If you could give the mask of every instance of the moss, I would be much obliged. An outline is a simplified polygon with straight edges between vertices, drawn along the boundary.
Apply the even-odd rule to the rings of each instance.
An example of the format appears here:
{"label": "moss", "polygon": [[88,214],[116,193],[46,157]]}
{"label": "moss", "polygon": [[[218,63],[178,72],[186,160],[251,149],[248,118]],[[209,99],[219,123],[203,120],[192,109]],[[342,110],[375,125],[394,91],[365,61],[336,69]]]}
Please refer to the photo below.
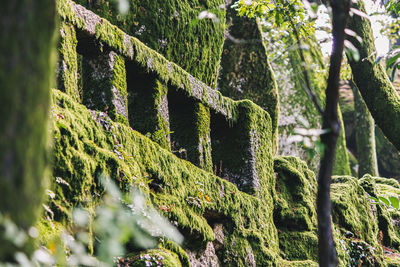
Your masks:
{"label": "moss", "polygon": [[295,157],[280,157],[274,159],[274,169],[277,181],[276,186],[276,197],[274,215],[274,222],[278,229],[279,242],[281,251],[285,259],[290,260],[317,260],[318,256],[318,247],[317,226],[316,207],[315,203],[317,190],[317,182],[314,173],[308,169],[306,163]]}
{"label": "moss", "polygon": [[[145,176],[135,177],[139,166],[134,162],[126,160],[133,156],[126,151],[119,139],[112,136],[116,130],[110,119],[104,113],[88,112],[84,106],[78,105],[55,89],[53,95],[53,102],[52,115],[54,126],[54,173],[53,190],[56,194],[56,198],[51,203],[56,219],[65,221],[67,225],[70,220],[71,209],[80,204],[92,214],[97,200],[96,195],[103,193],[98,180],[101,174],[106,174],[119,183],[123,183],[128,189],[131,184],[142,185]],[[98,121],[94,120],[93,115]]]}
{"label": "moss", "polygon": [[61,17],[89,35],[96,38],[120,54],[133,61],[149,72],[154,72],[159,79],[164,83],[169,83],[178,89],[183,91],[189,96],[202,101],[205,105],[230,118],[234,118],[234,104],[232,100],[222,96],[221,94],[195,78],[176,64],[169,61],[164,57],[144,44],[136,38],[128,35],[106,20],[100,17],[69,0],[59,0],[58,11]]}
{"label": "moss", "polygon": [[180,261],[183,266],[190,266],[189,258],[185,250],[181,247],[175,243],[171,241],[167,240],[162,240],[164,241],[160,244],[161,248],[164,248],[169,250],[170,251],[175,253],[178,257]]}
{"label": "moss", "polygon": [[178,255],[171,251],[164,249],[152,249],[150,250],[144,251],[137,255],[123,260],[123,263],[133,267],[136,266],[138,267],[143,266],[151,266],[154,264],[155,266],[176,267],[181,267],[182,265],[179,259]]}
{"label": "moss", "polygon": [[376,147],[378,162],[379,171],[381,176],[385,177],[389,177],[400,178],[400,154],[399,152],[388,139],[387,139],[379,128],[380,127],[376,127],[375,129],[376,143]]}
{"label": "moss", "polygon": [[[391,141],[397,149],[400,149],[400,142],[398,136],[400,129],[400,125],[396,123],[400,120],[400,98],[389,79],[382,65],[376,63],[376,57],[374,39],[370,22],[364,18],[357,16],[353,16],[349,21],[348,28],[354,31],[364,41],[360,43],[354,38],[350,40],[356,47],[359,52],[361,60],[356,62],[356,61],[349,59],[349,61],[355,81],[372,116],[389,141]],[[363,1],[357,1],[354,5],[355,8],[365,13],[365,7]]]}
{"label": "moss", "polygon": [[39,222],[35,226],[38,231],[38,237],[35,241],[37,247],[42,246],[50,247],[55,245],[60,242],[60,237],[64,230],[65,231],[64,225],[58,222],[52,222],[49,220],[42,218],[41,218]]}
{"label": "moss", "polygon": [[303,231],[299,232],[292,231],[288,232],[279,232],[279,240],[280,248],[283,253],[283,257],[286,259],[295,260],[309,260],[318,261],[318,237],[315,231]]}
{"label": "moss", "polygon": [[[192,1],[184,0],[169,0],[160,2],[133,0],[129,1],[130,6],[129,11],[126,15],[120,16],[113,1],[102,0],[94,2],[87,0],[78,0],[77,2],[90,9],[120,28],[130,35],[135,36],[148,46],[162,54],[169,60],[175,62],[198,79],[215,88],[224,37],[225,23],[225,9],[219,7],[224,4],[223,0]],[[217,17],[220,22],[216,23],[209,19],[198,19],[199,12],[210,9]]]}
{"label": "moss", "polygon": [[331,192],[333,215],[333,222],[341,228],[343,228],[353,233],[355,237],[360,238],[375,247],[378,247],[378,226],[369,203],[366,197],[366,193],[363,188],[358,183],[357,179],[349,176],[333,177],[331,188]]}
{"label": "moss", "polygon": [[172,151],[180,157],[188,160],[199,167],[212,172],[213,167],[211,155],[210,122],[210,110],[202,104],[189,99],[172,88],[168,93],[169,104],[168,102],[170,115],[169,117],[171,133],[171,137]]}
{"label": "moss", "polygon": [[316,210],[315,203],[317,188],[317,184],[315,176],[313,172],[309,170],[305,163],[297,158],[293,157],[281,157],[274,160],[274,170],[277,174],[276,192],[277,196],[274,219],[279,228],[280,229],[284,229],[302,231],[311,231],[316,229]]}
{"label": "moss", "polygon": [[262,32],[259,24],[257,20],[238,16],[236,10],[229,5],[227,8],[227,20],[230,25],[228,31],[231,38],[226,38],[224,44],[221,62],[221,69],[218,82],[218,88],[222,94],[237,100],[244,99],[249,99],[267,111],[271,115],[274,137],[274,150],[276,153],[278,142],[278,123],[279,117],[278,90],[273,71],[268,58],[263,40]]}
{"label": "moss", "polygon": [[[246,101],[238,103],[238,113],[247,111],[250,119],[246,127],[253,127],[253,123],[258,125],[256,129],[260,144],[255,155],[260,164],[256,166],[261,185],[259,193],[253,196],[240,192],[235,185],[200,169],[188,162],[178,158],[137,132],[122,124],[114,123],[102,114],[89,113],[84,106],[78,104],[56,89],[53,94],[55,104],[53,110],[55,129],[55,143],[56,163],[55,174],[69,183],[71,188],[58,185],[58,191],[71,203],[66,209],[81,204],[89,210],[97,201],[92,197],[102,193],[97,184],[97,175],[102,172],[108,173],[112,179],[118,182],[123,189],[135,183],[148,193],[146,179],[151,179],[152,201],[156,207],[169,207],[168,211],[162,211],[171,221],[175,221],[180,229],[190,240],[194,238],[206,241],[213,241],[215,237],[212,229],[207,221],[208,217],[214,220],[228,220],[231,226],[229,235],[220,255],[229,255],[230,248],[235,248],[235,259],[244,261],[250,247],[257,262],[264,266],[273,265],[278,259],[278,239],[272,216],[272,200],[274,181],[272,174],[272,160],[270,152],[270,119],[263,110]],[[57,119],[57,114],[63,115],[64,119]],[[232,243],[235,239],[240,241]]]}
{"label": "moss", "polygon": [[[400,218],[400,212],[393,209],[388,208],[382,205],[376,205],[377,213],[377,217],[379,230],[382,232],[382,243],[387,246],[397,249],[400,249],[400,232],[397,225]],[[387,197],[392,196],[397,197],[400,193],[399,184],[396,180],[392,179],[383,178],[377,177],[373,177],[369,175],[364,175],[362,179],[359,181],[368,194],[374,197],[381,196]]]}
{"label": "moss", "polygon": [[339,105],[338,108],[338,113],[341,129],[341,130],[338,137],[336,148],[333,171],[333,175],[351,175],[351,172],[347,150],[345,135],[345,130],[341,112]]}
{"label": "moss", "polygon": [[356,132],[357,153],[359,164],[358,174],[360,179],[364,174],[369,174],[373,176],[378,176],[378,170],[376,149],[375,142],[375,124],[368,109],[363,100],[357,87],[353,87],[354,103],[355,109],[354,117],[355,122]]}
{"label": "moss", "polygon": [[358,161],[354,155],[349,151],[348,150],[349,161],[351,172],[353,177],[358,177]]}
{"label": "moss", "polygon": [[[50,176],[49,163],[50,159],[49,148],[48,112],[50,101],[50,89],[54,84],[54,74],[56,59],[55,24],[55,3],[41,0],[37,1],[26,0],[18,2],[6,2],[2,4],[0,15],[0,48],[4,52],[0,59],[0,66],[2,70],[8,70],[0,72],[0,81],[1,85],[0,98],[4,101],[0,108],[1,113],[0,124],[0,190],[2,198],[0,205],[0,213],[9,218],[21,229],[26,230],[34,224],[39,215],[46,185]],[[9,240],[4,237],[4,226],[0,231],[0,262],[13,261],[16,248]],[[19,248],[29,255],[30,248]]]}
{"label": "moss", "polygon": [[59,57],[58,78],[58,88],[63,91],[75,98],[78,102],[81,98],[78,88],[78,69],[77,54],[76,50],[77,42],[75,28],[71,24],[62,22],[60,29],[61,40],[59,48],[59,52],[60,58]]}
{"label": "moss", "polygon": [[318,263],[310,260],[300,261],[293,261],[281,260],[279,266],[286,267],[315,267],[319,266]]}

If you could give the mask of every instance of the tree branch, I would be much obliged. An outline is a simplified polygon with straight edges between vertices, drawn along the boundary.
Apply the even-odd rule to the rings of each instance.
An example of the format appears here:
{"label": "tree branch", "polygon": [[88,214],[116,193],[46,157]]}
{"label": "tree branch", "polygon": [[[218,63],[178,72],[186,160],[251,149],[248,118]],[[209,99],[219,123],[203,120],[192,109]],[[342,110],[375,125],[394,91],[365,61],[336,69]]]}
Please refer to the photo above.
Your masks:
{"label": "tree branch", "polygon": [[[307,70],[303,64],[301,64],[301,67],[302,71],[306,84],[306,86],[302,86],[305,91],[312,101],[320,114],[323,115],[323,110],[321,104],[320,104],[318,99],[312,90],[311,84],[310,81]],[[298,31],[294,24],[292,17],[289,15],[288,17],[294,33],[299,49],[300,58],[302,63],[306,63],[305,59],[304,54],[302,50],[302,46]]]}
{"label": "tree branch", "polygon": [[330,59],[330,64],[328,82],[326,92],[326,100],[325,111],[323,117],[323,129],[328,129],[329,132],[321,136],[321,140],[325,148],[324,154],[321,160],[318,178],[318,185],[317,208],[319,236],[319,262],[320,266],[325,267],[337,266],[338,262],[332,231],[330,188],[337,140],[340,130],[340,125],[338,115],[339,85],[340,72],[344,46],[346,22],[349,16],[350,4],[349,0],[330,0],[333,15],[332,20],[333,49]]}

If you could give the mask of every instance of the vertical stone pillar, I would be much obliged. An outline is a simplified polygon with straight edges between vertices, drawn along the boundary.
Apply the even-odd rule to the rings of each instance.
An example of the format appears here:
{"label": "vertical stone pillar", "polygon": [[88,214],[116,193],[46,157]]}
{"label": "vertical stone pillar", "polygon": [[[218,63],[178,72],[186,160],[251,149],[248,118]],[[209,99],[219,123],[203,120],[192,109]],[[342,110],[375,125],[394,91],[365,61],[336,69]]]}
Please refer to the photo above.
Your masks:
{"label": "vertical stone pillar", "polygon": [[275,79],[275,75],[269,61],[260,24],[256,19],[238,15],[236,10],[231,5],[236,1],[226,0],[227,8],[227,22],[228,26],[227,33],[228,38],[225,39],[221,61],[221,69],[219,73],[218,87],[222,94],[236,100],[249,99],[264,109],[271,115],[274,141],[273,143],[274,153],[278,151],[278,132],[279,110],[279,102],[278,87]]}
{"label": "vertical stone pillar", "polygon": [[228,121],[222,116],[217,114],[212,116],[211,124],[212,155],[214,166],[214,170],[215,174],[237,185],[240,190],[252,194],[259,194],[262,190],[266,190],[275,184],[272,172],[273,137],[271,119],[268,113],[248,100],[238,102],[236,113],[237,114],[233,121]]}
{"label": "vertical stone pillar", "polygon": [[172,151],[179,157],[189,161],[201,168],[208,171],[212,171],[211,147],[210,128],[210,109],[201,103],[190,98],[183,93],[171,87],[168,93],[171,134],[171,145]]}
{"label": "vertical stone pillar", "polygon": [[132,128],[149,137],[154,141],[161,145],[163,148],[170,149],[170,135],[169,114],[167,92],[168,94],[168,87],[164,82],[159,80],[155,74],[150,73],[145,69],[137,65],[137,63],[131,61],[127,63],[127,79],[129,95],[129,122]]}
{"label": "vertical stone pillar", "polygon": [[77,43],[76,32],[74,26],[66,22],[62,22],[60,29],[59,59],[58,71],[57,76],[57,83],[58,89],[66,93],[71,96],[75,100],[79,102],[81,98],[80,93],[78,89],[78,74],[77,51]]}
{"label": "vertical stone pillar", "polygon": [[83,55],[82,67],[83,90],[83,103],[90,109],[92,109],[106,112],[114,121],[116,121],[128,124],[127,93],[127,88],[125,64],[124,58],[112,51],[104,51],[97,54],[92,54],[87,56]]}
{"label": "vertical stone pillar", "polygon": [[210,110],[209,108],[198,102],[195,107],[195,115],[196,129],[195,134],[196,132],[197,147],[195,156],[199,163],[194,163],[203,169],[208,171],[212,171],[213,166],[212,159],[211,136],[211,130],[210,125],[211,121]]}

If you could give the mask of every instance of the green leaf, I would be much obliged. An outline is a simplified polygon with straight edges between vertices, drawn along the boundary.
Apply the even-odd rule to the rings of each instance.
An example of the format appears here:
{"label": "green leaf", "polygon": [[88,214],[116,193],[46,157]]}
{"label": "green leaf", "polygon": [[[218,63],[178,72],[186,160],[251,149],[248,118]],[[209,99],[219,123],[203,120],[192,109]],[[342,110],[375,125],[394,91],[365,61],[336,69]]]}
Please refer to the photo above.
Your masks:
{"label": "green leaf", "polygon": [[390,205],[390,204],[389,200],[383,197],[378,197],[379,200],[389,207]]}
{"label": "green leaf", "polygon": [[395,81],[394,80],[397,68],[397,67],[399,64],[399,62],[397,62],[393,67],[390,78],[391,82]]}
{"label": "green leaf", "polygon": [[386,64],[388,68],[392,67],[392,66],[400,57],[400,52],[397,53],[392,56],[393,57],[388,58]]}
{"label": "green leaf", "polygon": [[399,204],[399,199],[395,197],[391,196],[390,195],[389,200],[393,208],[398,209],[399,209],[400,203]]}
{"label": "green leaf", "polygon": [[368,197],[368,198],[378,203],[379,203],[379,199],[371,196]]}

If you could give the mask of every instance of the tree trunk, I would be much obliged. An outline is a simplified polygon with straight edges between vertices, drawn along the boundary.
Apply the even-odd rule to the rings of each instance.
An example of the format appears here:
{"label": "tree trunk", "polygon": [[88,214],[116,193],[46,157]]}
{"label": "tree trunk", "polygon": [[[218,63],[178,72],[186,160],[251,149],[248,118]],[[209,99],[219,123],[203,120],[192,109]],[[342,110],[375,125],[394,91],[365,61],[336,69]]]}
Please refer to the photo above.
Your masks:
{"label": "tree trunk", "polygon": [[[349,21],[348,28],[352,30],[364,41],[360,44],[355,38],[349,37],[349,39],[358,50],[360,54],[360,61],[355,61],[349,58],[349,62],[353,73],[354,80],[372,116],[377,124],[392,144],[400,151],[400,140],[398,137],[400,130],[400,98],[389,79],[383,67],[379,64],[375,63],[376,57],[376,52],[373,35],[370,22],[364,18],[354,14]],[[358,0],[353,7],[365,13],[364,4],[362,0]]]}
{"label": "tree trunk", "polygon": [[354,116],[356,132],[356,136],[357,156],[359,164],[358,175],[361,179],[365,174],[369,174],[373,176],[378,176],[378,169],[376,152],[375,139],[375,124],[373,119],[366,105],[361,96],[358,88],[354,84],[353,83],[351,87],[353,92],[354,98]]}
{"label": "tree trunk", "polygon": [[338,115],[339,85],[339,80],[344,44],[345,35],[344,31],[348,17],[350,4],[348,1],[332,0],[330,2],[332,9],[332,22],[333,48],[330,60],[328,83],[326,91],[326,103],[323,118],[323,129],[329,130],[329,132],[321,136],[321,140],[324,145],[325,149],[321,162],[318,177],[317,212],[318,218],[319,242],[319,265],[323,267],[337,266],[338,262],[332,231],[330,189],[337,139],[340,132],[340,123]]}
{"label": "tree trunk", "polygon": [[[19,1],[7,0],[0,5],[0,50],[2,54],[0,58],[0,98],[2,102],[0,106],[0,179],[0,213],[12,219],[17,226],[26,229],[34,224],[39,214],[46,178],[49,174],[48,162],[49,158],[49,143],[48,116],[50,88],[55,71],[55,50],[54,34],[55,22],[55,0],[23,0]],[[0,232],[0,262],[12,259],[16,248],[4,237],[4,232]]]}

